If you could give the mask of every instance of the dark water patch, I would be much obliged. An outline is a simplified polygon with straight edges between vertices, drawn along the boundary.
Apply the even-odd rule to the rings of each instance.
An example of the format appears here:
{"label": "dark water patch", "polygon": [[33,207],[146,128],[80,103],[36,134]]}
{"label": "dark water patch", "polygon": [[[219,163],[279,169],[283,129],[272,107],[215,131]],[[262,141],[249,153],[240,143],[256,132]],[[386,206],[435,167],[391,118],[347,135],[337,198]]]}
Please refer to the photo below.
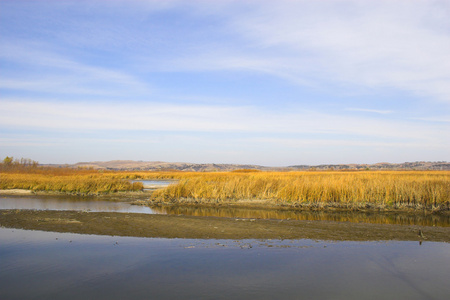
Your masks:
{"label": "dark water patch", "polygon": [[385,212],[375,211],[371,212],[351,211],[315,211],[293,210],[255,209],[247,208],[225,207],[177,206],[161,206],[152,208],[155,212],[163,214],[179,214],[193,216],[239,218],[273,219],[286,220],[321,221],[352,222],[357,223],[388,224],[430,226],[435,226],[450,227],[450,215],[428,214],[420,212],[409,213],[401,212]]}
{"label": "dark water patch", "polygon": [[450,243],[384,242],[327,242],[311,240],[205,240],[133,238],[55,233],[0,228],[0,299],[213,299],[419,299],[446,299],[450,293],[450,287],[447,283],[450,272]]}
{"label": "dark water patch", "polygon": [[0,198],[0,210],[11,209],[22,209],[43,210],[76,211],[108,212],[139,213],[153,214],[158,212],[156,212],[148,206],[132,205],[131,203],[122,201],[111,201],[111,198],[82,197],[72,196],[4,196]]}

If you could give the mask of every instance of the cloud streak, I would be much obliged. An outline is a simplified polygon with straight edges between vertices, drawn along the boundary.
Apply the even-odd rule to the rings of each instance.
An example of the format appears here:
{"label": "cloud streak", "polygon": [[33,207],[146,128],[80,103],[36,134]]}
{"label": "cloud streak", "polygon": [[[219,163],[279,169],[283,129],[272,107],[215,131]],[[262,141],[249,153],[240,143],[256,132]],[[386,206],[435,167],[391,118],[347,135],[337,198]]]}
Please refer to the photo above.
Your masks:
{"label": "cloud streak", "polygon": [[[321,1],[291,1],[285,0],[273,5],[273,1],[253,1],[242,4],[230,2],[225,12],[204,8],[200,11],[225,16],[224,24],[242,44],[239,48],[233,43],[224,43],[212,42],[201,50],[197,48],[189,49],[190,53],[169,63],[169,70],[198,71],[242,70],[262,72],[303,84],[314,82],[323,88],[332,82],[344,85],[349,89],[355,86],[374,88],[395,88],[424,98],[446,103],[450,103],[450,50],[450,29],[449,18],[450,4],[445,1],[358,1],[354,0],[344,1],[325,0]],[[240,13],[236,7],[243,8]]]}
{"label": "cloud streak", "polygon": [[365,112],[380,114],[390,114],[394,112],[390,110],[378,110],[374,109],[358,108],[348,108],[344,110],[350,111]]}
{"label": "cloud streak", "polygon": [[405,140],[410,139],[435,142],[440,138],[434,132],[450,129],[447,125],[417,125],[413,122],[403,121],[383,120],[353,116],[341,116],[303,110],[288,113],[284,112],[275,113],[266,111],[257,107],[249,107],[198,105],[183,105],[152,103],[144,103],[138,106],[124,104],[112,106],[108,104],[83,102],[77,103],[64,103],[30,100],[11,99],[7,101],[3,101],[0,112],[4,116],[0,121],[0,125],[4,127],[21,128],[30,128],[50,130],[105,130],[109,131],[122,130],[190,132],[233,132],[275,134],[307,134],[343,136],[370,137]]}
{"label": "cloud streak", "polygon": [[8,42],[3,42],[0,54],[0,59],[4,60],[17,65],[28,70],[25,74],[22,73],[12,72],[6,76],[6,73],[0,75],[0,88],[5,89],[24,91],[43,91],[53,93],[102,95],[107,96],[120,95],[137,93],[150,93],[151,89],[148,84],[122,71],[118,71],[111,68],[106,68],[78,62],[62,55],[42,43],[18,41],[16,43]]}

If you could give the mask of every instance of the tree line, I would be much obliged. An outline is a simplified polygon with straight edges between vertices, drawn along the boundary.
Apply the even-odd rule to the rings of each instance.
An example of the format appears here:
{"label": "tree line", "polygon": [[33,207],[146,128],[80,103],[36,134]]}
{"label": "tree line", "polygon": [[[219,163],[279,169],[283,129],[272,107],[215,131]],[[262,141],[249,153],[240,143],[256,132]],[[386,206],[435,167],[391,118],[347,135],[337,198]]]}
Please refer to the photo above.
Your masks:
{"label": "tree line", "polygon": [[26,158],[14,159],[14,157],[10,156],[6,156],[0,163],[0,171],[22,170],[25,169],[33,169],[38,168],[39,164],[38,162],[31,159]]}

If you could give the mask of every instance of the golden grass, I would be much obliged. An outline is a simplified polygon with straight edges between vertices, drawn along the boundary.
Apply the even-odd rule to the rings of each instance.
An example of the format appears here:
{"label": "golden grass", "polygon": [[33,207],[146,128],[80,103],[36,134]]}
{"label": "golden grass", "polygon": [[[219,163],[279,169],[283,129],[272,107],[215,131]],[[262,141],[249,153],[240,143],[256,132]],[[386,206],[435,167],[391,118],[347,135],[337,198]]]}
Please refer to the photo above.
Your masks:
{"label": "golden grass", "polygon": [[162,200],[187,199],[210,203],[229,202],[242,199],[269,200],[273,203],[278,203],[319,206],[324,204],[339,207],[350,207],[356,205],[397,206],[406,205],[413,207],[426,207],[447,205],[450,198],[450,172],[446,171],[366,171],[362,172],[280,172],[236,173],[231,172],[223,173],[194,173],[158,174],[164,178],[181,179],[178,183],[153,193],[153,198]]}
{"label": "golden grass", "polygon": [[38,168],[0,171],[0,189],[28,189],[38,191],[56,191],[70,193],[103,193],[121,191],[134,191],[143,189],[142,183],[132,183],[128,180],[139,179],[175,179],[179,181],[167,187],[153,192],[152,199],[157,201],[211,203],[227,203],[245,200],[254,204],[260,200],[267,204],[321,207],[325,206],[344,207],[394,207],[407,206],[417,208],[436,208],[449,206],[450,196],[450,171],[358,171],[354,172],[332,171],[272,172],[256,172],[252,170],[241,170],[233,172],[129,171],[109,171],[61,168]]}
{"label": "golden grass", "polygon": [[68,193],[93,194],[114,192],[123,191],[136,191],[144,189],[142,183],[134,183],[124,180],[111,178],[98,173],[89,175],[81,174],[67,174],[63,175],[41,174],[27,174],[21,173],[17,174],[9,173],[4,173],[0,174],[0,189],[27,189],[35,191],[54,191]]}
{"label": "golden grass", "polygon": [[80,168],[76,169],[64,167],[48,167],[38,166],[38,163],[29,159],[14,160],[13,157],[6,157],[0,165],[0,189],[24,189],[36,191],[53,191],[66,193],[89,194],[94,194],[115,192],[122,191],[136,191],[144,189],[142,183],[132,183],[127,180],[105,176],[107,172],[92,169]]}

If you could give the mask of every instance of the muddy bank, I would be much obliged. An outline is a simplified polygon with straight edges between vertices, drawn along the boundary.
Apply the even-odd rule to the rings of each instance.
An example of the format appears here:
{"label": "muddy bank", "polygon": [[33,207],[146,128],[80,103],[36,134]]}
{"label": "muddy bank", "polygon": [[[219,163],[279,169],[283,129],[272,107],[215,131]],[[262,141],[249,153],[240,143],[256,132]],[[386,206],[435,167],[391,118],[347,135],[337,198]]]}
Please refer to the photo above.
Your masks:
{"label": "muddy bank", "polygon": [[0,226],[8,228],[89,234],[140,237],[204,239],[309,239],[343,241],[379,241],[388,240],[411,241],[427,241],[450,242],[450,227],[431,227],[358,223],[321,221],[275,220],[223,218],[174,215],[154,215],[140,214],[61,211],[7,210],[0,210]]}
{"label": "muddy bank", "polygon": [[33,193],[33,191],[24,189],[0,189],[0,195],[32,195]]}

